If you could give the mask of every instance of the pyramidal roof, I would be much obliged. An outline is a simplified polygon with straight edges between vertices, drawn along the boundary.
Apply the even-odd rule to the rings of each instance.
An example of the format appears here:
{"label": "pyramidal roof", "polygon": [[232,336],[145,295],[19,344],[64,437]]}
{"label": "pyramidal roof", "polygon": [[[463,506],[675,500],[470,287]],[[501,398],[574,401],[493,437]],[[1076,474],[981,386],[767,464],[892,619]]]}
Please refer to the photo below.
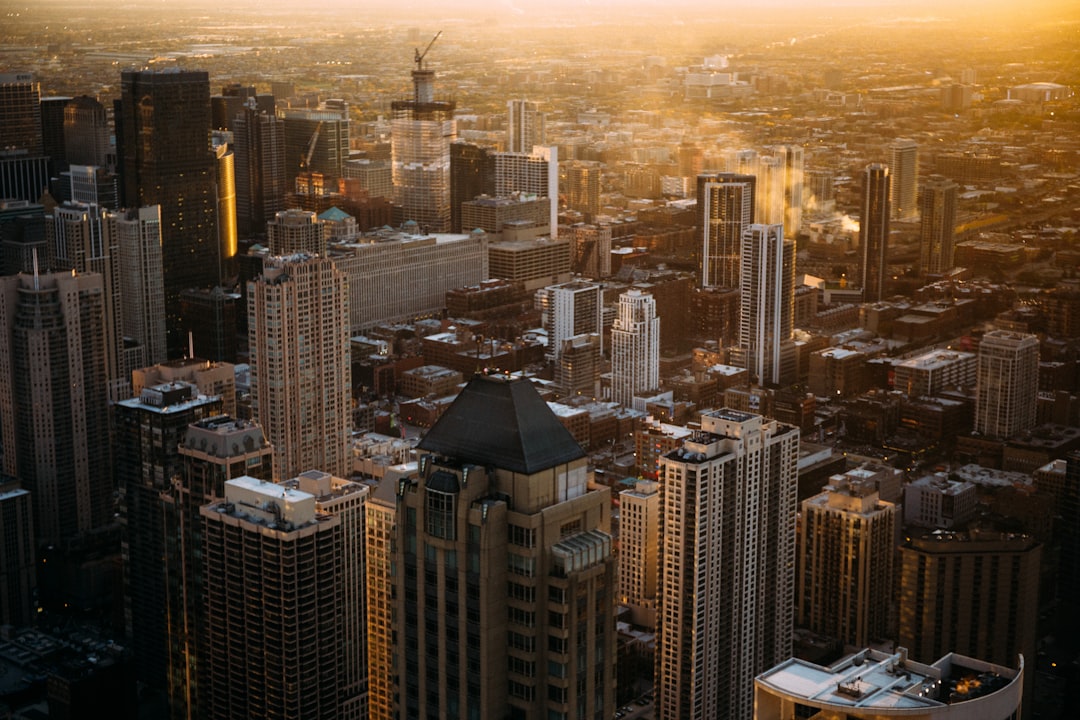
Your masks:
{"label": "pyramidal roof", "polygon": [[528,381],[524,379],[507,379],[496,376],[477,375],[467,385],[419,444],[419,448],[464,461],[527,474],[531,474],[581,458],[586,454]]}

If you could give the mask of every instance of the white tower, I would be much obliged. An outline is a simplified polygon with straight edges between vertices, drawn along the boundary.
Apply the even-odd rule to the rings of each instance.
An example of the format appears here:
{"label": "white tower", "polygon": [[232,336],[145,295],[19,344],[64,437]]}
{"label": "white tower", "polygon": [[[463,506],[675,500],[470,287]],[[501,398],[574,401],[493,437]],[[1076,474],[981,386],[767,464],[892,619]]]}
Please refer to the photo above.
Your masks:
{"label": "white tower", "polygon": [[632,406],[635,396],[659,387],[659,357],[660,321],[656,314],[656,304],[652,295],[637,288],[631,288],[620,295],[618,313],[613,325],[611,334],[612,350],[612,374],[611,381],[612,399],[628,407]]}

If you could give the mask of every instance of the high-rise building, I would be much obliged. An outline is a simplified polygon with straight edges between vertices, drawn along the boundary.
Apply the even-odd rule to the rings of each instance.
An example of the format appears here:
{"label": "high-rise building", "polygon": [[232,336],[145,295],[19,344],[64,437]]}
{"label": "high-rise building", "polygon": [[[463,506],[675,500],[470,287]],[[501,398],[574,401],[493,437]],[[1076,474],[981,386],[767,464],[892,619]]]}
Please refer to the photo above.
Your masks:
{"label": "high-rise building", "polygon": [[920,231],[921,269],[924,274],[940,274],[952,269],[957,215],[958,185],[954,181],[936,175],[924,184],[920,198]]}
{"label": "high-rise building", "polygon": [[558,352],[555,368],[555,383],[564,396],[582,395],[586,397],[598,397],[597,385],[600,377],[601,359],[601,335],[593,332],[574,336],[564,339]]}
{"label": "high-rise building", "polygon": [[[397,717],[518,717],[530,720],[552,717],[607,717],[614,713],[615,621],[615,560],[609,528],[610,489],[589,485],[584,452],[527,381],[477,375],[420,443],[421,457],[417,473],[396,482],[396,515],[391,556],[396,572],[376,568],[372,581],[387,588],[371,598],[370,605],[388,603],[394,606],[393,668],[372,661],[372,686],[388,684],[376,671],[391,672]],[[373,717],[384,717],[373,699]]]}
{"label": "high-rise building", "polygon": [[783,224],[785,219],[785,188],[786,166],[784,156],[769,155],[760,157],[756,178],[754,222],[762,224]]}
{"label": "high-rise building", "polygon": [[143,389],[178,383],[195,386],[198,395],[220,398],[220,411],[212,414],[224,414],[236,417],[237,412],[236,393],[236,370],[234,365],[226,362],[215,362],[191,356],[137,369],[132,372],[132,396],[136,398],[141,397]]}
{"label": "high-rise building", "polygon": [[116,403],[114,407],[116,445],[115,476],[120,495],[121,549],[124,573],[124,613],[126,632],[133,651],[138,679],[154,691],[167,692],[170,680],[170,619],[165,609],[170,607],[172,594],[181,591],[167,587],[164,559],[167,550],[163,496],[172,489],[172,480],[184,471],[184,461],[179,451],[191,423],[221,413],[221,397],[201,395],[194,385],[179,381],[141,389],[139,396]]}
{"label": "high-rise building", "polygon": [[248,318],[252,415],[262,426],[275,451],[275,477],[290,478],[315,468],[341,477],[350,473],[347,453],[351,427],[348,306],[349,302],[346,277],[328,258],[299,255],[268,259],[261,276],[248,284]]}
{"label": "high-rise building", "polygon": [[48,257],[44,215],[44,206],[24,200],[12,199],[0,199],[0,275],[14,275],[20,272],[32,273],[35,264],[34,255],[37,255],[39,267],[48,263],[44,260]]}
{"label": "high-rise building", "polygon": [[520,193],[550,199],[550,203],[548,224],[550,237],[558,238],[558,209],[559,203],[558,192],[560,172],[558,158],[558,148],[554,146],[545,147],[536,146],[525,152],[497,152],[491,154],[494,164],[494,195],[499,196],[508,196]]}
{"label": "high-rise building", "polygon": [[326,184],[332,187],[340,177],[344,177],[344,166],[349,154],[350,122],[347,103],[340,100],[328,100],[318,108],[288,108],[281,111],[284,135],[285,192],[293,192],[300,173],[321,173]]}
{"label": "high-rise building", "polygon": [[900,220],[912,220],[918,215],[918,144],[914,141],[903,137],[892,142],[889,146],[889,167],[891,176],[890,201],[890,218]]}
{"label": "high-rise building", "polygon": [[450,144],[450,166],[451,232],[462,232],[462,205],[482,195],[495,195],[494,158],[488,148],[460,141]]}
{"label": "high-rise building", "polygon": [[682,446],[660,458],[661,511],[656,696],[657,717],[661,720],[681,718],[752,718],[754,676],[791,656],[794,609],[798,429],[748,413],[725,409],[702,415],[700,428]]}
{"label": "high-rise building", "polygon": [[22,487],[31,493],[36,541],[41,545],[59,545],[103,527],[112,521],[113,505],[109,447],[105,292],[102,277],[95,273],[24,274],[0,278],[0,427],[3,449],[3,472],[20,480]]}
{"label": "high-rise building", "polygon": [[541,312],[542,323],[549,336],[549,352],[552,358],[557,360],[564,342],[572,337],[584,334],[596,334],[602,338],[603,287],[599,284],[582,280],[577,280],[547,287],[536,292],[536,302]]}
{"label": "high-rise building", "polygon": [[162,494],[165,531],[167,539],[163,561],[169,601],[163,609],[167,614],[169,639],[168,691],[171,713],[174,718],[201,718],[200,689],[207,684],[207,664],[201,661],[211,644],[207,632],[205,581],[202,549],[203,531],[202,506],[224,499],[224,483],[244,475],[268,481],[272,476],[272,450],[258,425],[224,415],[218,415],[194,422],[187,428],[178,450],[184,467]]}
{"label": "high-rise building", "polygon": [[218,146],[215,151],[216,166],[216,208],[218,239],[218,257],[217,284],[221,284],[235,274],[235,260],[238,250],[237,203],[235,176],[235,157],[231,148],[224,144]]}
{"label": "high-rise building", "polygon": [[219,249],[216,217],[215,160],[210,148],[210,125],[209,78],[206,71],[162,70],[124,70],[121,75],[121,96],[116,120],[121,186],[121,204],[125,207],[160,205],[165,298],[170,355],[179,356],[184,342],[177,324],[180,312],[180,292],[189,287],[210,287],[218,283]]}
{"label": "high-rise building", "polygon": [[291,189],[286,183],[286,165],[284,120],[259,110],[254,102],[248,101],[235,118],[233,132],[234,138],[233,149],[235,157],[238,232],[245,238],[263,233],[267,221],[284,208],[286,191]]}
{"label": "high-rise building", "polygon": [[507,143],[506,147],[509,152],[526,153],[532,152],[534,146],[545,145],[545,114],[539,110],[537,103],[522,99],[516,99],[507,101]]}
{"label": "high-rise building", "polygon": [[340,690],[344,660],[341,654],[343,568],[347,559],[363,553],[344,538],[342,516],[319,511],[314,494],[245,476],[225,482],[224,500],[202,507],[204,587],[209,648],[201,659],[206,665],[206,684],[200,688],[201,717],[223,720],[238,717],[314,717],[334,719],[342,718]]}
{"label": "high-rise building", "polygon": [[603,166],[597,161],[573,161],[560,166],[560,179],[565,175],[564,191],[559,194],[565,194],[566,200],[566,205],[569,209],[578,211],[584,214],[586,222],[591,222],[600,211],[600,202],[601,180]]}
{"label": "high-rise building", "polygon": [[701,287],[739,287],[741,247],[743,230],[754,221],[755,193],[756,178],[752,175],[731,173],[699,174],[697,181],[698,225],[702,229],[701,264]]}
{"label": "high-rise building", "polygon": [[68,169],[61,174],[61,180],[68,179],[67,195],[63,198],[72,202],[98,206],[108,208],[119,208],[117,181],[117,175],[99,166],[71,164]]}
{"label": "high-rise building", "polygon": [[619,306],[611,331],[611,386],[612,400],[628,407],[632,407],[638,395],[659,388],[660,320],[656,313],[656,303],[651,293],[635,288],[631,288],[619,296]]}
{"label": "high-rise building", "polygon": [[43,142],[40,109],[40,84],[33,80],[33,74],[26,72],[0,74],[0,150],[17,150],[24,151],[31,156],[43,156]]}
{"label": "high-rise building", "polygon": [[423,56],[418,53],[416,57],[416,67],[412,72],[414,90],[412,99],[394,101],[392,105],[391,136],[392,173],[395,205],[400,208],[402,221],[412,220],[419,224],[423,232],[447,232],[451,226],[450,169],[450,147],[457,135],[456,124],[453,115],[456,104],[453,100],[436,100],[434,92],[434,71],[423,66]]}
{"label": "high-rise building", "polygon": [[[121,306],[122,329],[125,347],[125,360],[121,370],[128,379],[134,369],[164,362],[168,359],[166,343],[166,321],[164,305],[164,283],[162,259],[161,207],[155,205],[111,214],[120,254]],[[138,348],[138,353],[129,353],[128,347]]]}
{"label": "high-rise building", "polygon": [[862,205],[862,213],[860,219],[860,230],[861,279],[864,302],[879,302],[885,297],[884,288],[887,275],[886,265],[890,227],[890,170],[887,166],[875,163],[867,166],[863,174]]}
{"label": "high-rise building", "polygon": [[[919,536],[913,536],[900,547],[900,598],[898,643],[909,649],[912,659],[925,662],[937,657],[945,647],[1004,666],[1015,665],[1021,653],[1025,661],[1035,657],[1042,544],[1029,535],[974,529],[966,532],[932,532]],[[1025,694],[1029,700],[1034,674],[1025,679]]]}
{"label": "high-rise building", "polygon": [[660,496],[658,483],[640,479],[634,486],[619,493],[620,520],[619,525],[619,577],[618,604],[630,608],[631,622],[635,625],[652,629],[656,628],[659,573],[658,569],[659,551]]}
{"label": "high-rise building", "polygon": [[41,120],[43,154],[49,159],[50,177],[57,178],[63,170],[67,169],[68,163],[65,145],[64,125],[65,109],[68,103],[73,99],[69,96],[53,96],[41,98],[39,109]]}
{"label": "high-rise building", "polygon": [[724,151],[722,159],[722,164],[725,172],[746,175],[757,176],[759,171],[759,155],[757,151],[753,149],[746,148]]}
{"label": "high-rise building", "polygon": [[182,322],[188,334],[189,344],[187,355],[230,364],[238,359],[238,332],[244,332],[242,295],[219,286],[212,289],[188,289],[182,295]]}
{"label": "high-rise building", "polygon": [[1022,430],[1031,428],[1035,425],[1038,388],[1039,343],[1038,336],[1002,330],[993,330],[985,333],[979,345],[977,373],[974,431],[992,438],[1008,438]]}
{"label": "high-rise building", "polygon": [[797,145],[789,145],[773,149],[782,158],[784,165],[784,217],[783,221],[785,236],[794,239],[801,228],[803,200],[804,174],[804,152],[802,147]]}
{"label": "high-rise building", "polygon": [[608,223],[601,225],[578,223],[569,227],[572,252],[572,262],[571,269],[577,274],[599,278],[610,277],[611,270],[612,228]]}
{"label": "high-rise building", "polygon": [[298,209],[278,211],[266,226],[269,246],[271,255],[279,256],[303,253],[310,255],[325,255],[327,244],[325,225],[315,213]]}
{"label": "high-rise building", "polygon": [[782,225],[752,224],[744,229],[741,259],[740,300],[739,364],[749,369],[752,382],[764,385],[786,385],[795,381],[797,370],[793,338],[794,322],[794,274],[795,252],[794,241],[784,237]]}
{"label": "high-rise building", "polygon": [[73,165],[94,166],[105,168],[110,165],[110,156],[113,152],[110,146],[109,128],[105,106],[95,99],[84,95],[74,98],[64,106],[63,127],[64,145],[68,164]]}
{"label": "high-rise building", "polygon": [[832,477],[821,493],[801,502],[802,517],[798,543],[797,620],[799,626],[840,641],[843,645],[861,647],[891,637],[890,612],[893,599],[893,563],[897,517],[897,505],[880,500],[876,483],[858,476],[838,475]]}
{"label": "high-rise building", "polygon": [[18,481],[10,476],[0,475],[0,624],[17,627],[28,626],[33,622],[35,613],[36,570],[37,556],[34,534],[30,492],[20,487]]}

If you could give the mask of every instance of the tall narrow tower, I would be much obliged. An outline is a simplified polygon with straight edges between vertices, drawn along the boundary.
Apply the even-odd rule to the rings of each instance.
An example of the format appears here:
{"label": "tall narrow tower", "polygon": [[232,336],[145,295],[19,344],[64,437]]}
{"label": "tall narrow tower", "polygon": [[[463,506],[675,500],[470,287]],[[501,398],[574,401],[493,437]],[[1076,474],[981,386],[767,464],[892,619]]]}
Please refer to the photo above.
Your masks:
{"label": "tall narrow tower", "polygon": [[744,228],[754,222],[754,211],[756,179],[753,175],[732,173],[700,174],[697,180],[698,225],[702,230],[701,263],[701,287],[739,287],[742,233]]}
{"label": "tall narrow tower", "polygon": [[537,291],[536,301],[540,308],[543,326],[549,335],[549,358],[558,359],[565,341],[573,337],[584,334],[596,334],[602,338],[603,287],[599,284],[582,280],[575,281],[547,287]]}
{"label": "tall narrow tower", "polygon": [[435,101],[434,86],[435,72],[424,65],[424,60],[438,33],[422,54],[416,50],[415,68],[412,72],[414,91],[412,99],[392,102],[391,141],[392,175],[395,205],[400,208],[402,221],[414,220],[424,232],[448,232],[451,224],[450,187],[450,145],[456,138],[456,121],[452,118],[456,103],[452,100]]}
{"label": "tall narrow tower", "polygon": [[793,340],[794,320],[794,292],[795,250],[793,241],[784,238],[782,225],[754,224],[744,228],[741,259],[740,298],[741,303],[739,353],[741,364],[749,369],[752,381],[762,385],[787,385],[794,382],[797,374],[795,348]]}
{"label": "tall narrow tower", "polygon": [[350,401],[348,290],[345,275],[327,258],[299,254],[267,260],[262,276],[248,283],[248,318],[251,371],[252,412],[275,449],[275,477],[289,478],[315,468],[341,477],[348,474],[347,445],[351,430]]}
{"label": "tall narrow tower", "polygon": [[886,264],[887,248],[890,229],[890,217],[889,204],[891,182],[889,167],[875,163],[867,166],[864,172],[864,180],[860,226],[861,277],[864,302],[879,302],[883,299],[886,274]]}
{"label": "tall narrow tower", "polygon": [[918,145],[913,139],[900,138],[889,145],[889,166],[892,178],[890,194],[890,218],[900,220],[910,220],[916,218],[918,211],[917,199],[918,193]]}
{"label": "tall narrow tower", "polygon": [[661,510],[656,702],[659,720],[686,718],[752,718],[754,676],[790,657],[793,623],[796,499],[796,472],[799,430],[749,413],[725,409],[703,415],[701,428],[679,448],[660,458]]}
{"label": "tall narrow tower", "polygon": [[521,153],[531,153],[534,146],[545,144],[545,116],[538,108],[537,103],[522,99],[515,99],[507,102],[507,151]]}
{"label": "tall narrow tower", "polygon": [[277,212],[285,209],[286,181],[286,161],[284,137],[284,121],[258,108],[254,100],[248,100],[233,121],[238,232],[244,237],[265,232],[265,223]]}
{"label": "tall narrow tower", "polygon": [[620,295],[618,313],[611,331],[612,351],[612,368],[611,381],[612,399],[628,407],[632,406],[635,395],[659,388],[659,360],[660,320],[656,314],[656,304],[652,295],[637,288],[631,288]]}
{"label": "tall narrow tower", "polygon": [[937,175],[925,184],[920,199],[921,216],[920,225],[921,269],[924,274],[938,274],[950,270],[953,266],[954,249],[958,195],[958,184],[951,180]]}
{"label": "tall narrow tower", "polygon": [[1035,425],[1039,367],[1039,341],[1037,336],[994,329],[984,335],[979,345],[974,430],[988,437],[1005,439]]}

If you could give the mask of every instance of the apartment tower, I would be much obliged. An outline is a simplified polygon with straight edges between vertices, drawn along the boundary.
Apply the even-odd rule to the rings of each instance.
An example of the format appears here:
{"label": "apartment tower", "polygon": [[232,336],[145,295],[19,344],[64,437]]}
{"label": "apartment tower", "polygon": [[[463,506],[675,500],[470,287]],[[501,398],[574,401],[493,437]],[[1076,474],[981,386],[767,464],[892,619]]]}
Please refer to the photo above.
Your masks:
{"label": "apartment tower", "polygon": [[618,313],[611,329],[611,386],[612,400],[628,407],[632,407],[636,396],[659,388],[659,362],[660,320],[656,314],[656,302],[652,295],[637,288],[631,288],[619,296]]}
{"label": "apartment tower", "polygon": [[923,185],[920,201],[920,231],[921,269],[924,274],[939,274],[952,270],[957,216],[958,186],[954,181],[937,175]]}
{"label": "apartment tower", "polygon": [[698,175],[697,188],[698,224],[702,231],[701,262],[701,287],[738,287],[741,267],[740,258],[743,229],[754,222],[755,191],[756,179],[753,175],[730,173],[715,173]]}
{"label": "apartment tower", "polygon": [[889,209],[891,180],[889,167],[881,164],[869,164],[863,174],[862,207],[860,226],[861,279],[863,294],[863,302],[879,302],[885,297],[884,288],[887,275],[887,250],[890,228],[890,213]]}
{"label": "apartment tower", "polygon": [[1035,425],[1039,367],[1039,341],[1037,336],[1003,330],[994,330],[985,333],[979,345],[977,370],[974,430],[985,436],[1004,439]]}
{"label": "apartment tower", "polygon": [[516,99],[507,101],[507,148],[508,152],[531,153],[534,146],[545,144],[545,115],[540,111],[537,103],[522,99]]}
{"label": "apartment tower", "polygon": [[918,145],[913,139],[899,138],[889,145],[889,166],[891,173],[890,204],[890,218],[898,220],[912,220],[918,215]]}
{"label": "apartment tower", "polygon": [[794,322],[795,241],[784,238],[782,225],[753,224],[743,229],[740,283],[740,328],[738,353],[741,365],[749,369],[752,381],[761,385],[787,385],[795,381],[797,370],[793,338]]}

